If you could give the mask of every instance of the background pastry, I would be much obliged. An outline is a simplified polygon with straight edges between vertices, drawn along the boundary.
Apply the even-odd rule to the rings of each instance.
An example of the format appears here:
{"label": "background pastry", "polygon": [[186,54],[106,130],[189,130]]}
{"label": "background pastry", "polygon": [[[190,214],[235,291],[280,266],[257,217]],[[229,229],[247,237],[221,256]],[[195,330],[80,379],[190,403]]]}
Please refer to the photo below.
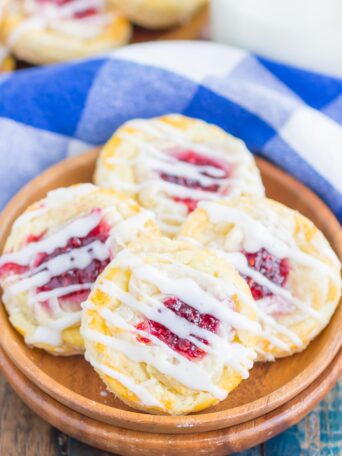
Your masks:
{"label": "background pastry", "polygon": [[4,9],[4,19],[1,33],[3,39],[16,57],[31,63],[42,64],[90,56],[107,51],[127,43],[130,39],[131,27],[128,21],[117,12],[116,8],[105,0],[7,0]]}
{"label": "background pastry", "polygon": [[137,24],[150,29],[157,29],[170,27],[186,21],[202,6],[208,2],[208,0],[123,0],[111,0],[113,4],[117,6],[128,18]]}
{"label": "background pastry", "polygon": [[81,303],[88,295],[93,282],[121,247],[137,236],[157,235],[158,231],[151,215],[146,211],[141,211],[135,202],[113,191],[100,189],[90,184],[83,184],[67,188],[59,189],[49,193],[47,197],[29,207],[17,220],[6,243],[3,255],[0,260],[0,281],[4,291],[2,299],[10,316],[10,321],[25,338],[26,343],[45,349],[53,354],[68,355],[83,352],[83,342],[79,332]]}
{"label": "background pastry", "polygon": [[115,188],[130,194],[144,207],[152,210],[156,213],[158,225],[167,236],[176,234],[189,212],[195,209],[199,200],[226,199],[242,194],[265,195],[259,172],[252,155],[243,142],[220,129],[203,121],[175,114],[147,120],[131,120],[118,129],[112,138],[104,147],[98,159],[95,175],[95,182],[102,187]]}
{"label": "background pastry", "polygon": [[9,57],[7,50],[3,47],[0,44],[0,74],[3,73],[9,72],[13,70],[15,66],[14,61],[10,55]]}
{"label": "background pastry", "polygon": [[340,296],[340,263],[325,237],[309,220],[299,213],[269,199],[243,197],[229,202],[203,202],[197,210],[189,216],[181,231],[180,236],[219,251],[238,269],[249,285],[256,302],[265,338],[258,346],[259,360],[264,360],[286,356],[304,349],[313,338],[317,336],[328,323],[339,302]]}
{"label": "background pastry", "polygon": [[[6,72],[12,71],[13,70],[15,66],[14,61],[10,55],[8,50],[4,43],[1,42],[1,38],[3,23],[3,10],[5,6],[4,3],[0,3],[0,74]],[[2,0],[5,1],[7,0]]]}
{"label": "background pastry", "polygon": [[252,299],[247,285],[227,261],[210,252],[182,242],[161,238],[147,243],[137,242],[120,252],[98,279],[84,307],[81,330],[86,344],[86,358],[93,366],[111,391],[130,406],[153,413],[182,414],[201,410],[222,400],[246,377],[253,364],[255,337],[252,333],[259,330],[255,312],[250,304]]}

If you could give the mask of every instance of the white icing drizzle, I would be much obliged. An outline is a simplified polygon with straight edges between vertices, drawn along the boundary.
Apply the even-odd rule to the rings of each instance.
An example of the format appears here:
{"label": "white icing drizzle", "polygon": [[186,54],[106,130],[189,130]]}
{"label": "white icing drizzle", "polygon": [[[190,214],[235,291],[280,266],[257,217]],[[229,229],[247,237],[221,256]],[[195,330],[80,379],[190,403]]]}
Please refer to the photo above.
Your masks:
{"label": "white icing drizzle", "polygon": [[[247,294],[240,290],[235,290],[236,293],[242,302],[254,309],[259,319],[272,328],[276,329],[278,333],[284,334],[296,345],[301,345],[301,341],[296,334],[279,324],[277,322],[272,316],[265,314]],[[249,331],[270,341],[273,345],[283,349],[288,351],[289,347],[285,342],[274,335],[273,332],[265,328],[261,328],[260,326],[253,327],[248,328]],[[221,280],[216,278],[214,280],[210,275],[203,272],[196,271],[197,276],[197,280],[201,277],[208,281],[215,280],[216,284],[221,284],[222,287],[227,286],[227,284]],[[181,264],[177,262],[173,262],[177,269],[193,277],[193,269],[188,266]],[[215,252],[219,255],[225,256],[219,251]],[[194,244],[202,246],[194,241],[190,242]],[[172,259],[166,256],[165,258],[172,262]],[[229,290],[233,295],[234,290]]]}
{"label": "white icing drizzle", "polygon": [[[186,206],[182,202],[178,202],[173,199],[191,199],[197,201],[206,200],[229,199],[244,193],[264,196],[263,187],[254,167],[252,155],[241,141],[231,137],[231,144],[227,142],[201,144],[193,141],[182,131],[157,119],[150,120],[137,120],[131,121],[126,125],[138,131],[128,133],[124,130],[119,130],[117,136],[123,140],[135,145],[140,152],[135,159],[126,160],[114,157],[108,159],[108,163],[135,166],[136,183],[132,184],[115,180],[114,186],[132,194],[137,194],[149,192],[158,202],[154,209],[156,213],[158,222],[163,231],[172,234],[177,232],[178,225],[184,221],[187,214]],[[193,151],[198,154],[206,157],[228,167],[228,177],[225,170],[211,165],[198,166],[181,160],[177,158],[178,151]],[[161,178],[160,173],[181,177],[198,182],[202,187],[218,186],[218,191],[210,191],[203,188],[196,189],[170,182]],[[142,133],[148,136],[143,137]]]}
{"label": "white icing drizzle", "polygon": [[[179,318],[174,312],[170,311],[169,315],[171,322],[168,328],[179,337],[187,339],[194,344],[203,350],[226,362],[232,367],[241,373],[244,378],[248,378],[248,370],[245,369],[245,366],[249,369],[252,367],[255,355],[254,350],[245,347],[237,343],[229,342],[211,331],[201,328],[196,325],[185,320],[183,328],[179,334]],[[191,362],[171,349],[159,339],[146,331],[137,329],[132,325],[128,323],[117,314],[113,313],[107,308],[103,308],[98,312],[106,321],[118,328],[125,329],[153,341],[155,345],[161,347],[180,362],[187,362],[190,369],[192,365]],[[162,308],[159,301],[154,300],[158,308],[158,313],[162,312]],[[207,340],[210,344],[206,345],[199,340],[199,337]],[[166,322],[162,317],[163,324],[166,326]],[[247,362],[244,367],[243,361]],[[197,333],[197,338],[193,335]]]}
{"label": "white icing drizzle", "polygon": [[[178,145],[185,149],[195,150],[204,155],[224,161],[235,165],[237,158],[239,162],[251,163],[253,159],[251,154],[245,146],[244,143],[236,138],[230,137],[235,144],[239,144],[239,148],[232,147],[229,154],[225,151],[216,146],[214,147],[204,144],[196,143],[192,142],[188,136],[180,129],[158,119],[153,119],[153,122],[147,122],[140,119],[130,121],[130,126],[146,133],[147,134],[165,141],[169,138],[170,146]],[[241,145],[247,153],[240,156],[240,151]]]}
{"label": "white icing drizzle", "polygon": [[319,312],[312,308],[310,304],[307,304],[293,296],[290,291],[277,285],[273,282],[268,279],[261,273],[249,267],[246,257],[242,253],[238,252],[228,253],[224,256],[234,265],[239,272],[246,275],[250,277],[257,283],[264,286],[270,290],[274,295],[279,296],[283,298],[293,304],[304,312],[316,319],[321,319],[321,315]]}
{"label": "white icing drizzle", "polygon": [[142,403],[148,406],[155,406],[160,407],[163,405],[158,401],[156,400],[152,394],[150,394],[144,384],[138,384],[129,377],[109,367],[104,364],[97,361],[95,359],[88,351],[85,356],[88,362],[92,364],[94,368],[106,375],[118,381],[125,386],[131,391],[140,399]]}
{"label": "white icing drizzle", "polygon": [[[280,259],[287,258],[316,270],[323,274],[327,274],[335,280],[336,278],[332,271],[327,265],[315,258],[303,252],[294,244],[290,246],[286,244],[283,240],[279,239],[264,225],[241,210],[210,202],[200,202],[199,207],[205,210],[209,218],[212,223],[234,223],[243,234],[241,242],[244,249],[249,252],[257,252],[263,248]],[[236,268],[241,273],[250,277],[257,283],[269,289],[273,294],[275,298],[281,299],[299,309],[304,313],[316,319],[321,320],[322,316],[320,312],[313,309],[311,305],[296,298],[290,291],[275,284],[259,272],[249,267],[248,262],[244,255],[240,252],[217,252],[227,258]],[[255,308],[260,319],[265,324],[263,336],[267,339],[274,345],[285,350],[289,350],[289,345],[275,337],[272,331],[268,330],[267,326],[277,332],[284,335],[296,345],[301,347],[302,341],[295,333],[279,322],[268,313],[272,308],[266,298],[255,303]]]}
{"label": "white icing drizzle", "polygon": [[[3,296],[4,302],[10,302],[15,295],[24,292],[28,292],[28,303],[34,310],[38,325],[33,334],[28,335],[25,339],[28,344],[42,343],[57,346],[62,343],[62,331],[67,328],[79,323],[81,318],[81,311],[62,312],[58,299],[71,293],[78,291],[91,289],[92,284],[88,283],[60,287],[44,292],[35,292],[36,288],[47,284],[52,278],[60,275],[72,269],[83,269],[90,265],[93,260],[104,261],[110,257],[110,248],[99,240],[95,240],[87,245],[70,250],[46,261],[39,266],[19,275],[11,275],[4,279],[5,292]],[[4,254],[0,259],[0,265],[11,263],[29,267],[39,253],[51,254],[55,249],[65,247],[71,238],[81,238],[87,236],[100,222],[103,216],[99,209],[95,209],[89,214],[74,220],[60,228],[55,232],[36,242],[30,243],[17,252]],[[47,313],[40,304],[48,301],[52,317]],[[25,219],[26,213],[21,216]]]}
{"label": "white icing drizzle", "polygon": [[172,236],[173,236],[178,233],[179,229],[179,227],[178,226],[174,226],[170,224],[165,223],[159,220],[158,221],[158,225],[161,231],[167,235]]}
{"label": "white icing drizzle", "polygon": [[[249,365],[249,360],[246,360],[246,356],[253,359],[253,351],[245,348],[240,345],[227,342],[217,335],[190,322],[185,319],[179,317],[173,312],[162,304],[159,300],[153,298],[140,291],[141,296],[148,305],[135,299],[130,293],[126,293],[109,281],[105,281],[99,287],[99,289],[111,296],[118,299],[132,310],[143,313],[148,319],[153,320],[168,328],[179,337],[188,340],[209,353],[210,352],[220,359],[225,359],[225,361],[240,372],[243,376],[247,375],[243,364]],[[104,314],[99,312],[105,319],[114,324],[116,320],[116,315],[112,313],[112,317],[107,309]],[[208,340],[210,347],[200,342],[198,338]],[[131,326],[131,331],[136,332],[135,328]],[[134,288],[133,291],[138,291]]]}
{"label": "white icing drizzle", "polygon": [[67,313],[63,316],[55,320],[50,320],[50,322],[44,325],[39,325],[35,330],[33,334],[25,336],[25,342],[28,344],[46,344],[59,347],[62,343],[62,332],[66,329],[78,324],[81,319],[81,311],[77,312]]}
{"label": "white icing drizzle", "polygon": [[[255,351],[229,339],[229,328],[248,330],[260,332],[260,326],[255,322],[229,308],[227,304],[215,296],[223,296],[227,299],[236,291],[234,286],[184,265],[183,271],[177,264],[160,264],[156,267],[144,263],[142,259],[126,248],[117,255],[112,266],[131,270],[131,276],[128,293],[111,281],[102,278],[97,284],[97,288],[112,298],[119,301],[141,320],[145,318],[163,325],[180,338],[188,340],[207,353],[203,360],[191,361],[173,350],[161,340],[147,331],[135,327],[133,321],[129,322],[120,316],[120,311],[111,312],[107,307],[97,310],[108,326],[123,330],[126,337],[114,336],[106,336],[83,325],[82,333],[86,340],[95,343],[100,343],[123,354],[135,362],[144,362],[154,367],[161,372],[193,390],[206,391],[221,400],[227,396],[227,392],[218,387],[213,380],[213,373],[208,367],[207,363],[215,359],[220,372],[227,365],[238,371],[244,379],[248,377],[248,370],[252,367]],[[202,314],[210,314],[221,322],[217,333],[212,332],[186,320],[165,306],[162,301],[166,296],[175,296]],[[140,284],[149,284],[157,288],[161,294],[152,296]],[[151,344],[136,343],[137,334],[150,340]],[[83,306],[86,311],[97,309],[89,299]],[[94,358],[90,357],[90,361],[95,367]],[[188,272],[186,277],[176,276]],[[208,344],[204,343],[198,339],[206,340]],[[128,387],[127,383],[123,379],[123,384]]]}
{"label": "white icing drizzle", "polygon": [[[114,256],[119,249],[139,235],[144,229],[147,222],[154,219],[154,215],[147,211],[142,211],[131,217],[124,219],[114,204],[101,209],[95,208],[88,214],[73,220],[61,227],[57,227],[40,240],[26,244],[17,252],[4,254],[0,259],[0,266],[10,263],[28,267],[28,271],[15,275],[11,274],[2,279],[4,289],[3,300],[13,309],[16,295],[25,292],[27,301],[38,325],[33,334],[26,337],[28,344],[41,343],[58,347],[62,340],[61,332],[69,326],[80,322],[79,302],[67,299],[69,294],[81,291],[91,291],[92,283],[77,284],[57,287],[48,291],[39,292],[37,288],[49,283],[51,279],[73,269],[82,270],[86,268],[95,260],[104,261]],[[16,221],[13,227],[13,237],[16,230],[22,229],[23,225],[50,212],[64,204],[73,204],[76,198],[83,198],[97,190],[93,184],[80,184],[82,185],[54,190],[33,209],[23,213]],[[39,254],[52,254],[56,249],[65,247],[71,238],[84,238],[104,219],[110,221],[111,229],[105,242],[95,239],[87,245],[73,248],[41,263],[38,267],[33,266]],[[58,298],[67,297],[63,301]]]}
{"label": "white icing drizzle", "polygon": [[[51,29],[81,38],[93,38],[99,35],[105,26],[114,21],[117,16],[111,12],[106,11],[105,0],[74,0],[69,3],[62,5],[51,3],[42,4],[34,0],[25,0],[23,6],[24,12],[27,16],[13,31],[8,39],[7,44],[10,48],[14,46],[18,39],[28,30],[36,30]],[[80,13],[90,8],[96,10],[93,16],[86,17],[74,17],[75,14]]]}
{"label": "white icing drizzle", "polygon": [[98,225],[102,217],[100,211],[94,211],[87,215],[74,220],[67,224],[56,232],[48,236],[37,242],[30,243],[17,252],[4,254],[0,259],[0,266],[7,263],[15,263],[21,265],[29,265],[31,260],[39,253],[44,252],[50,255],[56,248],[65,246],[70,238],[77,237],[84,237]]}
{"label": "white icing drizzle", "polygon": [[38,302],[49,300],[55,298],[62,297],[74,292],[86,290],[90,290],[93,284],[91,283],[87,283],[83,284],[78,284],[62,287],[56,288],[49,291],[41,292],[29,297],[29,302],[32,306],[35,302],[40,301]]}
{"label": "white icing drizzle", "polygon": [[143,210],[126,220],[124,220],[119,223],[112,229],[111,234],[107,242],[109,245],[114,242],[122,246],[125,245],[136,238],[139,232],[141,232],[147,222],[155,219],[155,216],[152,212]]}
{"label": "white icing drizzle", "polygon": [[[177,363],[170,362],[166,359],[161,358],[157,359],[150,351],[149,347],[143,344],[133,344],[117,338],[106,336],[98,332],[86,329],[83,334],[87,340],[97,343],[101,343],[112,349],[117,350],[125,355],[130,359],[136,362],[145,362],[154,367],[164,374],[174,378],[186,387],[196,390],[209,392],[214,396],[222,400],[227,396],[226,391],[218,387],[211,381],[210,376],[205,370],[200,368],[197,364],[193,363],[189,364],[190,362],[186,360],[181,360],[181,357],[177,357]],[[189,366],[191,369],[191,378],[189,375]]]}
{"label": "white icing drizzle", "polygon": [[212,223],[232,223],[237,224],[244,234],[243,244],[246,251],[251,252],[256,252],[264,248],[272,254],[280,259],[285,258],[289,258],[305,266],[318,270],[324,274],[328,274],[332,279],[336,281],[336,276],[330,268],[326,264],[311,256],[303,252],[294,245],[290,247],[284,242],[276,237],[260,222],[254,219],[246,213],[238,209],[225,206],[218,203],[204,202],[200,202],[199,207],[204,209],[207,213]]}
{"label": "white icing drizzle", "polygon": [[25,277],[9,287],[7,290],[8,295],[14,295],[29,290],[33,288],[42,286],[50,281],[53,277],[58,276],[72,269],[83,269],[90,265],[93,260],[105,261],[109,256],[109,250],[107,246],[100,241],[97,240],[92,243],[63,254],[59,255],[44,263],[39,267],[30,271]]}
{"label": "white icing drizzle", "polygon": [[82,197],[96,191],[96,186],[92,184],[84,183],[85,184],[76,185],[71,188],[69,187],[64,187],[53,190],[47,193],[47,195],[35,208],[31,208],[20,215],[15,221],[12,228],[16,230],[28,223],[33,219],[42,216],[48,212],[64,203],[68,204],[73,202],[77,197]]}

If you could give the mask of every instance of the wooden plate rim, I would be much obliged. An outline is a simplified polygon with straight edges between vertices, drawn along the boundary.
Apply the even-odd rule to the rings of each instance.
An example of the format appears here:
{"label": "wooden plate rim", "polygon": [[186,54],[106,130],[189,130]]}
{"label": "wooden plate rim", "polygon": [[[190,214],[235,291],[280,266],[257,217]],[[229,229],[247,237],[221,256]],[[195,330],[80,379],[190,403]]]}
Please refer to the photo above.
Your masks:
{"label": "wooden plate rim", "polygon": [[[0,344],[6,353],[18,368],[35,384],[45,392],[58,401],[78,412],[103,422],[134,430],[139,429],[145,431],[153,427],[162,433],[167,433],[172,429],[174,433],[190,433],[195,429],[199,432],[205,432],[215,429],[220,429],[250,420],[277,408],[297,395],[311,384],[323,371],[329,364],[340,348],[342,341],[336,340],[335,344],[322,360],[314,361],[289,382],[276,390],[252,402],[229,409],[229,413],[225,410],[177,417],[169,416],[158,416],[146,414],[135,411],[127,411],[96,402],[70,390],[56,381],[35,365],[33,361],[21,350],[24,344],[16,338],[16,333],[10,324],[3,306],[1,306],[0,320],[3,320],[3,329],[0,333]],[[66,168],[75,167],[82,167],[86,169],[94,162],[100,148],[76,157],[69,158],[51,167],[26,185],[9,203],[0,216],[0,239],[3,237],[8,225],[7,221],[13,219],[18,207],[25,207],[26,194],[30,193],[31,187],[43,188],[49,181],[51,174],[58,175],[64,173]],[[338,238],[337,247],[337,253],[342,259],[342,244],[341,231],[339,223],[330,210],[318,197],[301,183],[278,168],[261,158],[257,158],[258,166],[280,179],[288,179],[302,199],[311,198],[321,214],[324,214],[325,230],[329,232],[331,237]],[[342,306],[340,306],[330,324],[338,324],[342,319]]]}
{"label": "wooden plate rim", "polygon": [[245,450],[273,437],[299,422],[303,417],[313,409],[334,386],[342,373],[342,349],[336,356],[333,361],[317,379],[306,389],[287,403],[267,414],[256,419],[221,430],[196,434],[176,435],[144,433],[123,429],[106,424],[81,415],[61,404],[42,391],[24,376],[0,349],[0,368],[9,383],[21,399],[36,413],[50,424],[71,436],[105,451],[109,451],[130,456],[153,456],[162,454],[166,456],[186,456],[191,451],[214,456],[221,456]]}

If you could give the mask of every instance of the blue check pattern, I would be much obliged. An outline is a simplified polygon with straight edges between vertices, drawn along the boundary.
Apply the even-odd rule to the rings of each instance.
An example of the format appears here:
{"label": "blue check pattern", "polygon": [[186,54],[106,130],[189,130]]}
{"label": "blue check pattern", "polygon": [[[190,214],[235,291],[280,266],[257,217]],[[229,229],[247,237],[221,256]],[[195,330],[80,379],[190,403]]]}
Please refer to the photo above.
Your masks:
{"label": "blue check pattern", "polygon": [[4,205],[21,186],[44,169],[67,156],[79,153],[93,146],[104,143],[118,126],[127,120],[136,117],[146,118],[171,112],[177,112],[200,118],[216,124],[245,141],[252,152],[267,158],[308,185],[330,206],[338,218],[342,221],[342,127],[342,80],[281,65],[234,49],[234,61],[230,62],[232,51],[220,46],[220,61],[212,61],[210,55],[218,45],[211,43],[188,43],[186,47],[189,63],[193,57],[192,46],[203,46],[200,76],[196,70],[196,63],[192,76],[190,63],[184,71],[184,62],[177,62],[177,44],[159,43],[159,54],[151,44],[131,46],[120,52],[94,59],[21,71],[0,79],[0,206]]}

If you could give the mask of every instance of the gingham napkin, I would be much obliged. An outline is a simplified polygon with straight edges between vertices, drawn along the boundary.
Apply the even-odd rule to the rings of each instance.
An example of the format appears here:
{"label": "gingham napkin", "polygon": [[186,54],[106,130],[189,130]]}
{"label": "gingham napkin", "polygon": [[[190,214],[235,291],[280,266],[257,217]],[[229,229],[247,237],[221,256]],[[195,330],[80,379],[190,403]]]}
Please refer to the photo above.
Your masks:
{"label": "gingham napkin", "polygon": [[244,140],[253,153],[266,157],[311,187],[332,209],[341,222],[342,220],[342,80],[308,72],[271,62],[234,48],[207,42],[161,42],[129,46],[100,58],[22,71],[0,79],[0,203],[2,207],[20,187],[47,167],[69,155],[80,153],[107,140],[118,126],[129,119],[137,117],[145,118],[172,112],[178,112],[214,123]]}

